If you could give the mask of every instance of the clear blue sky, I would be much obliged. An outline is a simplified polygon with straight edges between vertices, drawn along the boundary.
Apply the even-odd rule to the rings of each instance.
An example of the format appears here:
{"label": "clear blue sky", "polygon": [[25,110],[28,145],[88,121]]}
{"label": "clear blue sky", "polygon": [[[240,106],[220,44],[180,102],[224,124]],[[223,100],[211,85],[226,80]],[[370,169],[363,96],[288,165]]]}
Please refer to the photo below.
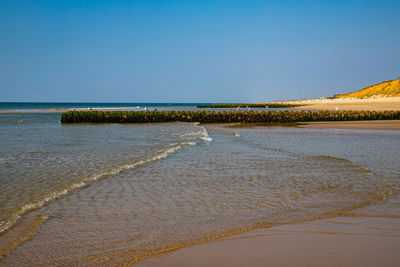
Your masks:
{"label": "clear blue sky", "polygon": [[0,101],[159,102],[243,102],[320,97],[355,90],[384,80],[395,79],[400,76],[400,1],[233,1],[64,1],[58,0],[36,1],[0,0]]}

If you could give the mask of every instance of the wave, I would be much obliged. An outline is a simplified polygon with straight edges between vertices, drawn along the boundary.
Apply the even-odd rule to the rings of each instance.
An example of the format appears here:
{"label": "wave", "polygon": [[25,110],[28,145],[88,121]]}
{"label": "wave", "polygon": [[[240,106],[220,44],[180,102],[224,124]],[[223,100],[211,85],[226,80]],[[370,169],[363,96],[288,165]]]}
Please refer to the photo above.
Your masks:
{"label": "wave", "polygon": [[190,137],[195,139],[199,139],[208,142],[210,142],[214,140],[212,137],[211,138],[205,127],[198,125],[201,124],[197,122],[193,124],[197,126],[200,128],[199,131],[190,133],[187,133],[180,136],[183,137]]}
{"label": "wave", "polygon": [[201,140],[209,142],[213,141],[213,138],[210,137],[207,131],[203,126],[202,128],[201,135],[199,137]]}
{"label": "wave", "polygon": [[18,222],[18,221],[23,215],[32,210],[40,208],[46,204],[55,200],[76,190],[84,187],[91,183],[96,181],[107,176],[115,175],[124,171],[131,169],[166,158],[170,155],[182,149],[182,146],[192,146],[197,144],[194,142],[178,142],[180,143],[175,143],[169,148],[164,150],[160,150],[151,157],[150,158],[138,161],[131,164],[127,164],[102,173],[92,175],[83,179],[82,181],[74,183],[70,185],[65,188],[54,191],[48,194],[41,199],[30,203],[26,204],[20,208],[6,221],[0,222],[0,234],[9,229]]}
{"label": "wave", "polygon": [[192,146],[196,145],[196,142],[181,142],[181,145],[186,145],[184,146],[188,145],[186,146]]}

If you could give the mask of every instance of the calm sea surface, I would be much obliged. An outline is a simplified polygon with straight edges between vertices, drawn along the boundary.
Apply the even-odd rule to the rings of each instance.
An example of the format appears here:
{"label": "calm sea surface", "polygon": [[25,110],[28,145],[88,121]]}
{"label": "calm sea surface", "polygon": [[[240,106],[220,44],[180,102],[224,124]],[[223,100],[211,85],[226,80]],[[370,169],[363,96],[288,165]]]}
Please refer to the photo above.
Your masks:
{"label": "calm sea surface", "polygon": [[290,127],[262,127],[232,128],[225,125],[201,125],[194,123],[142,124],[59,124],[60,114],[54,110],[68,108],[120,108],[140,110],[145,107],[163,109],[196,109],[194,104],[97,104],[25,104],[2,103],[0,109],[7,112],[0,115],[0,255],[0,265],[15,266],[61,264],[130,264],[160,252],[203,242],[269,225],[333,215],[339,211],[351,210],[358,206],[384,203],[381,213],[387,214],[394,210],[400,210],[400,133],[396,131],[361,131],[306,129]]}

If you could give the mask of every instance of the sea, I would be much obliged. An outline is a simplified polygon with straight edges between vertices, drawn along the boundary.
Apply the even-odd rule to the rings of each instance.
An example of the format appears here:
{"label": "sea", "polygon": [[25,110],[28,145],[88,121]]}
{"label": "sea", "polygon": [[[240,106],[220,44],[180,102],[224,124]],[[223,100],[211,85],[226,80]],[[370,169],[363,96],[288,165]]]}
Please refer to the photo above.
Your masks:
{"label": "sea", "polygon": [[71,109],[148,110],[198,110],[196,103],[0,103],[0,266],[62,265],[130,265],[157,254],[197,244],[209,242],[253,230],[283,224],[334,217],[345,212],[353,212],[365,206],[372,206],[376,216],[400,214],[400,132],[387,130],[356,130],[316,129],[287,126],[181,123],[128,124],[60,124],[61,112]]}

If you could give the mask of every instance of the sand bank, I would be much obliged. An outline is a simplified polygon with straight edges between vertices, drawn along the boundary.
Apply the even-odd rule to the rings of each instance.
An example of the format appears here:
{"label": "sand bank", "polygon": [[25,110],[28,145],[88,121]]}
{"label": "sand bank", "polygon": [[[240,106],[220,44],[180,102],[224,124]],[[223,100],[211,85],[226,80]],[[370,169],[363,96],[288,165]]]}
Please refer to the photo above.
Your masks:
{"label": "sand bank", "polygon": [[396,110],[400,110],[400,97],[386,97],[382,98],[355,99],[324,99],[308,100],[290,101],[281,102],[279,103],[297,104],[305,105],[294,109],[309,110],[364,110],[375,111]]}
{"label": "sand bank", "polygon": [[311,122],[299,123],[297,127],[308,128],[326,128],[343,129],[366,130],[400,130],[400,120],[378,120],[374,121],[340,121],[318,122]]}
{"label": "sand bank", "polygon": [[400,237],[399,218],[394,217],[353,217],[339,217],[317,221],[277,226],[266,229],[261,229],[212,243],[199,245],[152,257],[138,263],[137,266],[398,266],[400,259],[398,251],[400,244]]}

